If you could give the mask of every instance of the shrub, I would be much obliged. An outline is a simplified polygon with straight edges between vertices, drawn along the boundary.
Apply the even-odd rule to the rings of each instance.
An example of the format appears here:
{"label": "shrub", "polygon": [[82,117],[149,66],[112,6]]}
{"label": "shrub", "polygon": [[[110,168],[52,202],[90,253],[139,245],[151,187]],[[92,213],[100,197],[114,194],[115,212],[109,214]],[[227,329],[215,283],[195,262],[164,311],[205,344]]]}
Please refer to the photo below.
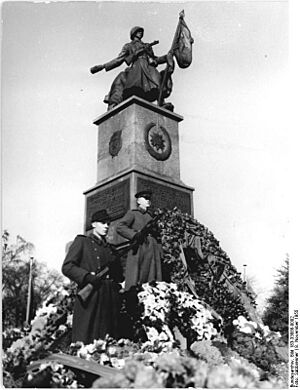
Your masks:
{"label": "shrub", "polygon": [[204,341],[200,341],[194,342],[191,346],[191,350],[197,358],[204,361],[210,365],[212,366],[215,365],[220,365],[224,363],[224,360],[221,353],[219,349],[212,345],[211,341],[209,340],[202,340]]}

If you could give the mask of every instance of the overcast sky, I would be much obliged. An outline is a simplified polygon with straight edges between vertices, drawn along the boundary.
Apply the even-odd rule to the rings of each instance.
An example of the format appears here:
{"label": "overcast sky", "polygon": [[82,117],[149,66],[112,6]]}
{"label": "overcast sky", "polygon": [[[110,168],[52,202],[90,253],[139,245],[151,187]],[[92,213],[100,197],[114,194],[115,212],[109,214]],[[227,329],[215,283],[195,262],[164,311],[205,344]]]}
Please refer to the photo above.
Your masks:
{"label": "overcast sky", "polygon": [[291,191],[291,183],[299,180],[295,166],[295,142],[287,118],[290,114],[288,83],[289,72],[288,65],[288,1],[273,1],[160,3],[148,2],[50,2],[46,3],[6,2],[2,5],[3,32],[2,45],[2,97],[3,227],[13,235],[19,234],[35,245],[38,260],[47,262],[50,267],[60,269],[65,253],[65,245],[79,233],[83,233],[84,199],[83,192],[96,184],[97,144],[97,129],[92,121],[107,110],[103,100],[113,79],[126,65],[112,71],[91,75],[88,68],[114,58],[129,39],[129,31],[135,24],[145,27],[144,41],[160,40],[154,50],[157,55],[164,55],[171,46],[180,10],[185,9],[185,18],[194,38],[192,65],[186,69],[176,68],[173,76],[174,90],[169,100],[174,104],[176,113],[185,117],[179,126],[181,178],[184,183],[195,188],[194,197],[195,217],[212,231],[239,271],[243,272],[243,264],[247,264],[247,274],[255,279],[257,290],[265,296],[273,285],[276,269],[282,265],[287,253],[293,255],[293,242],[296,192]]}

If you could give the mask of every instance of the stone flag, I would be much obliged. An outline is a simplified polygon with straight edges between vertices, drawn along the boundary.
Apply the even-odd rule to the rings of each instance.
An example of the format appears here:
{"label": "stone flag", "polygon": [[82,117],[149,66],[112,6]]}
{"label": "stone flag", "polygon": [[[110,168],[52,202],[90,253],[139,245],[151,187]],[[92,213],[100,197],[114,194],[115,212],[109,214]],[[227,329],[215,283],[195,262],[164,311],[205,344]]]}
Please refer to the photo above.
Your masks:
{"label": "stone flag", "polygon": [[177,63],[180,68],[186,68],[191,65],[192,59],[192,44],[194,43],[194,39],[192,38],[191,33],[184,20],[184,11],[181,11],[177,28],[175,35],[174,40],[173,52],[176,59]]}

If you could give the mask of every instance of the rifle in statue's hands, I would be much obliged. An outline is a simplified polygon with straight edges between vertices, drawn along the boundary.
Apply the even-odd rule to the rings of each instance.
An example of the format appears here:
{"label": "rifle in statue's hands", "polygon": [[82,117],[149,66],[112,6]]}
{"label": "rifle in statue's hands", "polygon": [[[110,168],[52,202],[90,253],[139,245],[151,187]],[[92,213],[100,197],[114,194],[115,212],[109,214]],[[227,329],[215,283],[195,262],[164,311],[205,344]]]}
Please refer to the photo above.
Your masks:
{"label": "rifle in statue's hands", "polygon": [[153,46],[158,44],[159,42],[160,41],[156,40],[150,43],[144,44],[146,45],[142,48],[138,50],[134,53],[129,55],[125,58],[125,60],[128,65],[132,63],[135,60],[142,54],[146,52]]}
{"label": "rifle in statue's hands", "polygon": [[[127,64],[131,64],[133,61],[135,59],[140,55],[147,51],[151,47],[159,43],[159,41],[157,40],[150,43],[144,45],[146,46],[136,52],[126,57],[125,60]],[[101,64],[103,65],[96,65],[90,68],[90,72],[93,74],[94,74],[104,69],[105,69],[105,65]]]}
{"label": "rifle in statue's hands", "polygon": [[[84,305],[86,305],[92,293],[95,289],[95,287],[90,283],[87,284],[87,285],[80,290],[77,294],[77,296],[80,302]],[[104,277],[108,272],[110,267],[106,266],[105,267],[95,274],[95,277],[100,280],[99,281],[103,279]]]}

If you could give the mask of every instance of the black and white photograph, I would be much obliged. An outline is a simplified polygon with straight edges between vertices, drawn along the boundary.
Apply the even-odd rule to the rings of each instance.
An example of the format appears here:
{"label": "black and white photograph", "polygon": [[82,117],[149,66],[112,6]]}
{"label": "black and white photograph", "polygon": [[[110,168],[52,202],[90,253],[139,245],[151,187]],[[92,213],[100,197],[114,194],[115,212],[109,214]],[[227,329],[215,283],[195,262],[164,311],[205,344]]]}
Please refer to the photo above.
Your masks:
{"label": "black and white photograph", "polygon": [[1,3],[2,38],[1,42],[2,260],[2,386],[8,388],[298,388],[298,320],[299,204],[299,87],[299,72],[295,24],[297,8],[289,0],[204,1],[6,1]]}

